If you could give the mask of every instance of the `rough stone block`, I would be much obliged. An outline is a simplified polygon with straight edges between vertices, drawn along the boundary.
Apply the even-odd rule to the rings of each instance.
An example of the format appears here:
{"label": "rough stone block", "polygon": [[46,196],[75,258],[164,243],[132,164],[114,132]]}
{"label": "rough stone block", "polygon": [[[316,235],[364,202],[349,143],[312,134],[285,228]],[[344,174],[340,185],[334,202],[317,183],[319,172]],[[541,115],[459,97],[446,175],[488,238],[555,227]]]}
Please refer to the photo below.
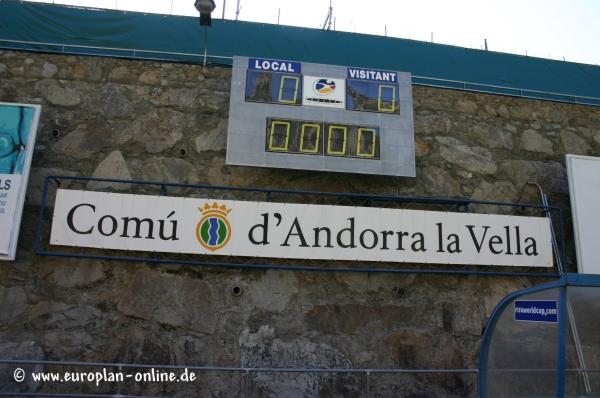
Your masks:
{"label": "rough stone block", "polygon": [[140,318],[167,325],[171,327],[188,329],[197,333],[212,333],[216,326],[217,318],[213,308],[213,295],[211,286],[204,282],[179,275],[168,274],[148,269],[141,269],[132,276],[129,288],[119,292],[117,308],[123,313],[136,318]]}
{"label": "rough stone block", "polygon": [[62,87],[54,83],[47,88],[44,94],[45,97],[51,104],[60,106],[73,107],[79,105],[81,102],[81,97],[79,93],[76,88],[70,87]]}
{"label": "rough stone block", "polygon": [[451,137],[435,137],[440,144],[440,155],[447,161],[462,167],[476,174],[491,175],[496,173],[497,167],[493,159],[491,152],[484,148],[480,147],[470,147],[464,144],[463,142]]}
{"label": "rough stone block", "polygon": [[[110,153],[96,168],[92,175],[95,178],[107,178],[125,180],[131,180],[132,178],[129,169],[121,152],[117,150]],[[117,190],[127,190],[130,188],[130,184],[123,183],[96,181],[90,181],[87,185],[88,189],[95,190],[110,188]]]}
{"label": "rough stone block", "polygon": [[525,150],[533,152],[539,152],[549,154],[554,154],[553,145],[551,141],[545,138],[540,134],[534,130],[530,129],[526,129],[523,133],[521,137],[520,147]]}
{"label": "rough stone block", "polygon": [[[19,364],[18,366],[13,364],[0,364],[0,391],[7,393],[11,392],[22,393],[35,393],[42,385],[42,383],[33,381],[31,374],[33,372],[40,372],[44,371],[43,365],[35,364]],[[35,360],[42,361],[46,359],[42,348],[34,342],[29,341],[20,342],[0,343],[0,358],[4,359],[27,360]],[[21,368],[24,372],[25,381],[21,383],[17,383],[14,378],[16,368]]]}
{"label": "rough stone block", "polygon": [[585,139],[574,133],[569,131],[561,131],[560,136],[561,142],[565,151],[565,153],[569,154],[582,155],[587,155],[591,153],[591,148]]}

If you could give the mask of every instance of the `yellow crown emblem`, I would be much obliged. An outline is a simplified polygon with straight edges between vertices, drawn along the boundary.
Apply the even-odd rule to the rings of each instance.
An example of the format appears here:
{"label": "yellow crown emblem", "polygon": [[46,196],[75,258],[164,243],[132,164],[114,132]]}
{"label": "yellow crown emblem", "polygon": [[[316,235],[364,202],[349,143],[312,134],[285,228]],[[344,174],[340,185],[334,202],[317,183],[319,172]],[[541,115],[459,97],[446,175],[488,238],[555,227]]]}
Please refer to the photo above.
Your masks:
{"label": "yellow crown emblem", "polygon": [[217,202],[213,202],[212,207],[209,203],[205,203],[203,207],[198,208],[203,215],[204,216],[213,215],[217,215],[226,216],[233,210],[228,208],[227,208],[225,204],[221,205],[220,206]]}
{"label": "yellow crown emblem", "polygon": [[196,238],[201,246],[210,252],[214,252],[226,246],[230,239],[232,234],[232,228],[227,218],[228,214],[232,211],[224,204],[215,203],[211,204],[207,202],[203,206],[198,208],[202,215],[200,220],[196,226],[195,232]]}

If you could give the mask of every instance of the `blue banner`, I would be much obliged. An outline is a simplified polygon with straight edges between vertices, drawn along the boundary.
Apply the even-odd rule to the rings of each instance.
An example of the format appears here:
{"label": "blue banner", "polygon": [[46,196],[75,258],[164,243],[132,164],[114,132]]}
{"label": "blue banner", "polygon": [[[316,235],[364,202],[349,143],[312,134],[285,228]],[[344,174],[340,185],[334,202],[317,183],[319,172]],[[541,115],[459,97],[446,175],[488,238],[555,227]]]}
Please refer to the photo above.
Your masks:
{"label": "blue banner", "polygon": [[248,69],[255,70],[260,70],[278,72],[300,74],[301,72],[301,63],[297,62],[284,61],[280,60],[272,60],[266,59],[250,58],[249,60]]}
{"label": "blue banner", "polygon": [[375,70],[371,69],[357,68],[348,68],[348,79],[363,80],[376,81],[381,82],[396,83],[398,82],[397,73],[392,71]]}
{"label": "blue banner", "polygon": [[538,322],[557,323],[558,321],[557,300],[516,300],[514,304],[514,319],[517,321],[525,321]]}

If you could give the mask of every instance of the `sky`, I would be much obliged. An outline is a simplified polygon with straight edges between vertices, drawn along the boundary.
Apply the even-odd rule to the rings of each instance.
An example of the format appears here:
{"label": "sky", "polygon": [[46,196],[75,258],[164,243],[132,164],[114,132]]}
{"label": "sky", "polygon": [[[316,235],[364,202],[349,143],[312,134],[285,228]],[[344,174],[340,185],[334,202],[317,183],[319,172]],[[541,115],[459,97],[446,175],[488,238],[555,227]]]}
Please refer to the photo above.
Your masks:
{"label": "sky", "polygon": [[[483,49],[487,39],[488,50],[599,65],[600,61],[600,0],[366,0],[331,0],[336,30],[402,38]],[[239,0],[240,5],[239,20],[277,24],[288,25],[315,28],[322,28],[328,12],[330,0]],[[194,16],[198,15],[191,0],[45,0],[41,2],[104,8]],[[237,0],[215,0],[217,8],[213,13],[213,18],[222,18],[225,3],[225,19],[236,19]]]}

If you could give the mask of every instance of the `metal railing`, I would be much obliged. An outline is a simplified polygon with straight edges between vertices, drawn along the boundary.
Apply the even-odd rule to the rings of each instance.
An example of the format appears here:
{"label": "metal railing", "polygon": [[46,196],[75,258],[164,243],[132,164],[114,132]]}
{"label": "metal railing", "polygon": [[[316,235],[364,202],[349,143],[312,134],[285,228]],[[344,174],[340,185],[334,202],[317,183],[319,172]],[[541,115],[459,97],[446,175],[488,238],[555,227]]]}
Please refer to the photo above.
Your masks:
{"label": "metal railing", "polygon": [[[268,379],[257,382],[259,375],[267,375],[277,376],[298,374],[311,375],[316,378],[331,375],[338,377],[350,376],[358,378],[347,382],[356,386],[362,397],[369,398],[376,393],[375,376],[390,375],[397,379],[404,375],[414,377],[411,381],[416,382],[415,377],[454,375],[460,375],[464,378],[475,377],[480,373],[478,368],[453,369],[350,368],[306,368],[242,367],[179,365],[137,364],[100,362],[0,359],[0,365],[10,365],[15,367],[40,366],[26,375],[31,378],[31,373],[59,374],[80,372],[93,373],[98,370],[105,370],[109,373],[129,375],[133,372],[142,374],[152,370],[158,373],[167,371],[181,374],[186,371],[192,372],[197,376],[212,373],[223,375],[239,375],[240,386],[235,386],[235,380],[228,378],[230,382],[229,389],[235,391],[240,398],[252,398],[257,383],[268,388]],[[63,387],[68,384],[89,389],[92,382],[86,383],[48,382],[48,387],[42,386],[35,391],[0,391],[0,397],[37,397],[102,398],[163,398],[171,395],[144,395],[127,393],[127,387],[133,384],[141,385],[145,383],[130,381],[126,377],[123,381],[105,382],[113,386],[114,393],[100,392],[65,392],[55,386],[53,391],[39,391],[44,389],[51,390],[53,384]],[[515,369],[488,369],[488,373],[556,373],[556,368],[540,369]],[[583,369],[577,368],[566,368],[565,373],[600,373],[600,369],[596,368]],[[210,383],[210,380],[197,379],[189,382],[192,387],[200,388]],[[473,380],[471,395],[475,396],[478,391],[477,381]],[[436,380],[426,382],[432,387],[436,385]],[[386,380],[385,384],[390,384],[394,381]],[[155,382],[169,384],[170,382]],[[327,379],[321,382],[328,383]]]}
{"label": "metal railing", "polygon": [[[126,58],[160,61],[177,61],[182,62],[205,63],[206,59],[218,64],[231,65],[233,57],[229,56],[180,52],[149,50],[100,46],[92,46],[45,42],[7,39],[0,38],[0,48],[11,50],[20,50],[66,54],[88,55],[92,56]],[[413,75],[412,80],[413,85],[451,89],[458,89],[464,91],[504,95],[525,98],[595,106],[600,106],[600,97],[585,96],[572,94],[497,85],[423,76]]]}
{"label": "metal railing", "polygon": [[[258,376],[268,374],[275,376],[298,374],[311,375],[315,377],[330,375],[337,377],[352,376],[361,379],[352,381],[365,398],[370,398],[375,389],[373,383],[375,375],[391,375],[395,376],[406,375],[418,376],[465,375],[473,378],[473,385],[476,386],[475,377],[478,373],[478,369],[390,369],[364,368],[359,369],[345,368],[304,368],[246,367],[190,366],[183,365],[135,364],[100,362],[66,361],[23,360],[0,359],[0,364],[16,366],[43,366],[47,369],[33,371],[37,373],[53,373],[57,374],[65,372],[57,369],[50,370],[46,367],[77,369],[77,372],[92,372],[93,370],[104,369],[113,373],[127,374],[148,372],[149,370],[182,372],[187,371],[197,374],[217,373],[223,375],[239,375],[241,383],[239,387],[234,386],[235,382],[230,379],[232,391],[238,389],[238,398],[248,398],[252,397],[255,381]],[[20,396],[25,397],[59,397],[82,398],[161,398],[165,396],[135,395],[127,395],[127,377],[124,381],[110,382],[113,386],[115,393],[75,393],[34,391],[20,392],[14,392],[0,391],[0,397]],[[197,388],[202,387],[202,381],[198,381]],[[261,384],[268,386],[268,381]]]}
{"label": "metal railing", "polygon": [[185,190],[187,196],[201,193],[213,199],[261,200],[269,202],[300,203],[317,203],[321,204],[390,207],[407,206],[441,206],[444,210],[465,211],[472,205],[493,206],[502,206],[523,211],[528,209],[537,212],[541,215],[555,214],[559,224],[557,239],[559,243],[561,260],[564,265],[565,252],[564,231],[561,209],[557,207],[531,204],[476,200],[463,198],[415,197],[392,195],[374,195],[354,193],[339,193],[266,188],[254,188],[188,184],[133,180],[60,176],[48,176],[44,183],[35,239],[35,251],[38,255],[58,257],[66,257],[129,262],[143,262],[185,265],[196,265],[223,268],[327,272],[379,273],[421,273],[443,275],[454,274],[500,276],[523,276],[557,278],[561,276],[554,267],[553,272],[500,271],[485,271],[475,268],[440,268],[439,266],[426,268],[407,268],[395,263],[373,262],[366,265],[361,262],[329,262],[327,267],[322,265],[323,261],[316,261],[300,260],[287,261],[279,259],[245,258],[237,257],[227,258],[206,255],[181,258],[172,256],[157,257],[153,252],[146,257],[106,254],[101,251],[95,253],[91,248],[86,252],[60,251],[63,249],[49,249],[43,245],[43,237],[46,231],[49,189],[56,189],[63,183],[82,185],[89,182],[98,182],[114,184],[127,184],[143,193],[165,196],[176,190]]}

